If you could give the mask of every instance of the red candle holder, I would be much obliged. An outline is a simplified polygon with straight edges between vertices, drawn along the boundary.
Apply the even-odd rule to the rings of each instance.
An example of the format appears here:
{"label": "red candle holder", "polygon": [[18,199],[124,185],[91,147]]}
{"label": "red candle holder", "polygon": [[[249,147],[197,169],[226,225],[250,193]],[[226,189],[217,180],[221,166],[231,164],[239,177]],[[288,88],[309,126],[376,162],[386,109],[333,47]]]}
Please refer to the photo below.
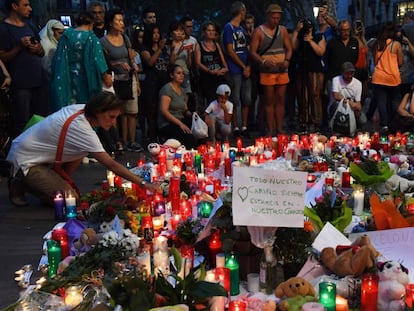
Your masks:
{"label": "red candle holder", "polygon": [[122,177],[116,175],[114,178],[114,183],[115,187],[122,188]]}
{"label": "red candle holder", "polygon": [[407,284],[406,287],[406,303],[409,308],[412,308],[414,303],[414,284]]}
{"label": "red candle holder", "polygon": [[224,159],[224,170],[225,176],[232,176],[232,174],[231,159],[227,157],[227,158]]}
{"label": "red candle holder", "polygon": [[52,232],[52,239],[60,244],[61,252],[61,258],[62,260],[68,256],[69,256],[69,246],[67,233],[66,229],[62,228],[57,228],[59,229],[54,229]]}
{"label": "red candle holder", "polygon": [[346,172],[342,172],[342,188],[350,188],[351,186],[351,176],[350,172],[344,171]]}
{"label": "red candle holder", "polygon": [[219,253],[221,253],[222,247],[222,243],[220,237],[220,231],[218,230],[211,235],[209,243],[210,263],[211,266],[214,267],[216,263],[216,255]]}
{"label": "red candle holder", "polygon": [[223,267],[217,267],[215,270],[215,278],[224,288],[228,293],[230,290],[230,269]]}
{"label": "red candle holder", "polygon": [[362,276],[361,293],[361,310],[364,311],[376,311],[377,309],[378,290],[379,276],[374,274],[366,274]]}
{"label": "red candle holder", "polygon": [[172,216],[170,220],[172,230],[176,230],[178,224],[181,222],[182,218],[180,213],[178,212],[174,212],[173,211]]}
{"label": "red candle holder", "polygon": [[180,212],[182,219],[187,219],[187,218],[192,216],[192,206],[190,201],[183,199],[180,202]]}
{"label": "red candle holder", "polygon": [[235,300],[237,301],[231,301],[229,304],[229,311],[245,311],[247,307],[246,302]]}

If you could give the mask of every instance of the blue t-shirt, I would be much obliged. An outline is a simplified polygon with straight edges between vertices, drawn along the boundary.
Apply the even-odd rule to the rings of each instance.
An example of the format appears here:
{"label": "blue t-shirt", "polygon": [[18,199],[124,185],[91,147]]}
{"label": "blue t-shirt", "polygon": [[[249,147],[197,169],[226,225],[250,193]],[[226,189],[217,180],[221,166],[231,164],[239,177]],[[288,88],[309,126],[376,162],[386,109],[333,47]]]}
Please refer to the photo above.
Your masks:
{"label": "blue t-shirt", "polygon": [[[42,72],[41,57],[30,52],[25,48],[13,59],[5,64],[13,80],[12,88],[17,89],[26,89],[38,87],[41,87],[44,82]],[[16,26],[5,22],[0,22],[0,50],[7,51],[11,50],[15,46],[19,44],[21,38],[26,36],[35,37],[37,41],[41,41],[39,35],[34,31],[34,27],[30,27],[27,21],[23,27]]]}
{"label": "blue t-shirt", "polygon": [[244,64],[248,65],[248,54],[247,39],[245,32],[243,28],[239,26],[234,26],[230,24],[232,23],[228,23],[224,26],[223,33],[223,43],[225,51],[225,55],[229,70],[230,74],[242,74],[243,70],[241,67],[234,63],[230,56],[228,54],[226,50],[227,44],[232,43],[233,48],[238,56]]}

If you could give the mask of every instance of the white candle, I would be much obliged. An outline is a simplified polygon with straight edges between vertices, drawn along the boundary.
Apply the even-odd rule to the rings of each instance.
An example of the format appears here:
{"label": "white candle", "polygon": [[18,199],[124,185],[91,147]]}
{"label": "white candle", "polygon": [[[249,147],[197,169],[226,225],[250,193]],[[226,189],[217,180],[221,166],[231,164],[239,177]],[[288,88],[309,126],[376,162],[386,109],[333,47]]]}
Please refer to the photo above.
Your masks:
{"label": "white candle", "polygon": [[111,171],[107,171],[107,177],[108,183],[110,187],[114,187],[114,183],[115,173]]}
{"label": "white candle", "polygon": [[137,257],[138,262],[140,266],[142,266],[148,277],[151,276],[151,256],[149,250],[144,248],[144,249]]}
{"label": "white candle", "polygon": [[156,276],[160,272],[166,276],[169,272],[169,257],[168,252],[167,252],[159,250],[153,253],[154,272]]}
{"label": "white candle", "polygon": [[73,308],[79,305],[83,300],[83,296],[79,288],[75,286],[72,286],[67,289],[66,288],[65,297],[65,304],[71,308]]}
{"label": "white candle", "polygon": [[353,192],[354,202],[354,209],[353,207],[354,215],[360,216],[361,214],[362,216],[364,204],[364,193],[363,189],[357,189]]}
{"label": "white candle", "polygon": [[65,191],[65,200],[66,208],[76,206],[76,200],[74,192],[74,190],[70,189],[66,190]]}
{"label": "white candle", "polygon": [[159,250],[164,251],[168,251],[168,240],[166,237],[162,236],[159,236],[153,239],[153,250],[155,251]]}

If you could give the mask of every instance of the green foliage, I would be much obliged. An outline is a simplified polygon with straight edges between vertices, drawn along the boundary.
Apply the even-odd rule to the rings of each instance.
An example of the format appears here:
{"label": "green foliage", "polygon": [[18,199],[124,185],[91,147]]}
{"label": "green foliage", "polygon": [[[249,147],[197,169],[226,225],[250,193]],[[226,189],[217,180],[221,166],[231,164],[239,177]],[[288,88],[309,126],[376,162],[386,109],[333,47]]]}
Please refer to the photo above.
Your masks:
{"label": "green foliage", "polygon": [[200,232],[202,231],[203,227],[200,220],[201,219],[189,217],[188,218],[178,224],[176,230],[176,235],[183,243],[188,244],[195,244]]}
{"label": "green foliage", "polygon": [[384,182],[390,178],[393,174],[393,172],[389,166],[386,162],[382,161],[378,163],[373,160],[369,159],[359,164],[356,164],[353,162],[350,163],[350,172],[352,176],[356,181],[356,183],[366,186],[368,186],[379,183]]}
{"label": "green foliage", "polygon": [[284,263],[292,263],[290,262],[304,263],[308,257],[314,237],[312,232],[308,232],[301,228],[286,228],[282,227],[277,229],[276,233],[275,248],[278,259],[283,260]]}

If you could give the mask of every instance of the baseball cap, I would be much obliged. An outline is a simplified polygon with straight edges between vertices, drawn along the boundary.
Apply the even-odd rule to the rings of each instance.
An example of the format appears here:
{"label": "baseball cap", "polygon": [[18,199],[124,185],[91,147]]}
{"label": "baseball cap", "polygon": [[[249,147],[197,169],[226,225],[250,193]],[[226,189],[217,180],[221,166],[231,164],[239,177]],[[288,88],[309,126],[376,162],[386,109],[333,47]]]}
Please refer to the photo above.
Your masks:
{"label": "baseball cap", "polygon": [[344,62],[342,65],[342,72],[355,72],[355,68],[353,64],[350,62]]}
{"label": "baseball cap", "polygon": [[277,4],[271,4],[267,7],[266,12],[267,13],[283,13],[283,11],[281,7]]}
{"label": "baseball cap", "polygon": [[230,96],[231,92],[231,91],[230,87],[226,84],[222,84],[218,86],[216,92],[217,95],[226,96],[224,95]]}

